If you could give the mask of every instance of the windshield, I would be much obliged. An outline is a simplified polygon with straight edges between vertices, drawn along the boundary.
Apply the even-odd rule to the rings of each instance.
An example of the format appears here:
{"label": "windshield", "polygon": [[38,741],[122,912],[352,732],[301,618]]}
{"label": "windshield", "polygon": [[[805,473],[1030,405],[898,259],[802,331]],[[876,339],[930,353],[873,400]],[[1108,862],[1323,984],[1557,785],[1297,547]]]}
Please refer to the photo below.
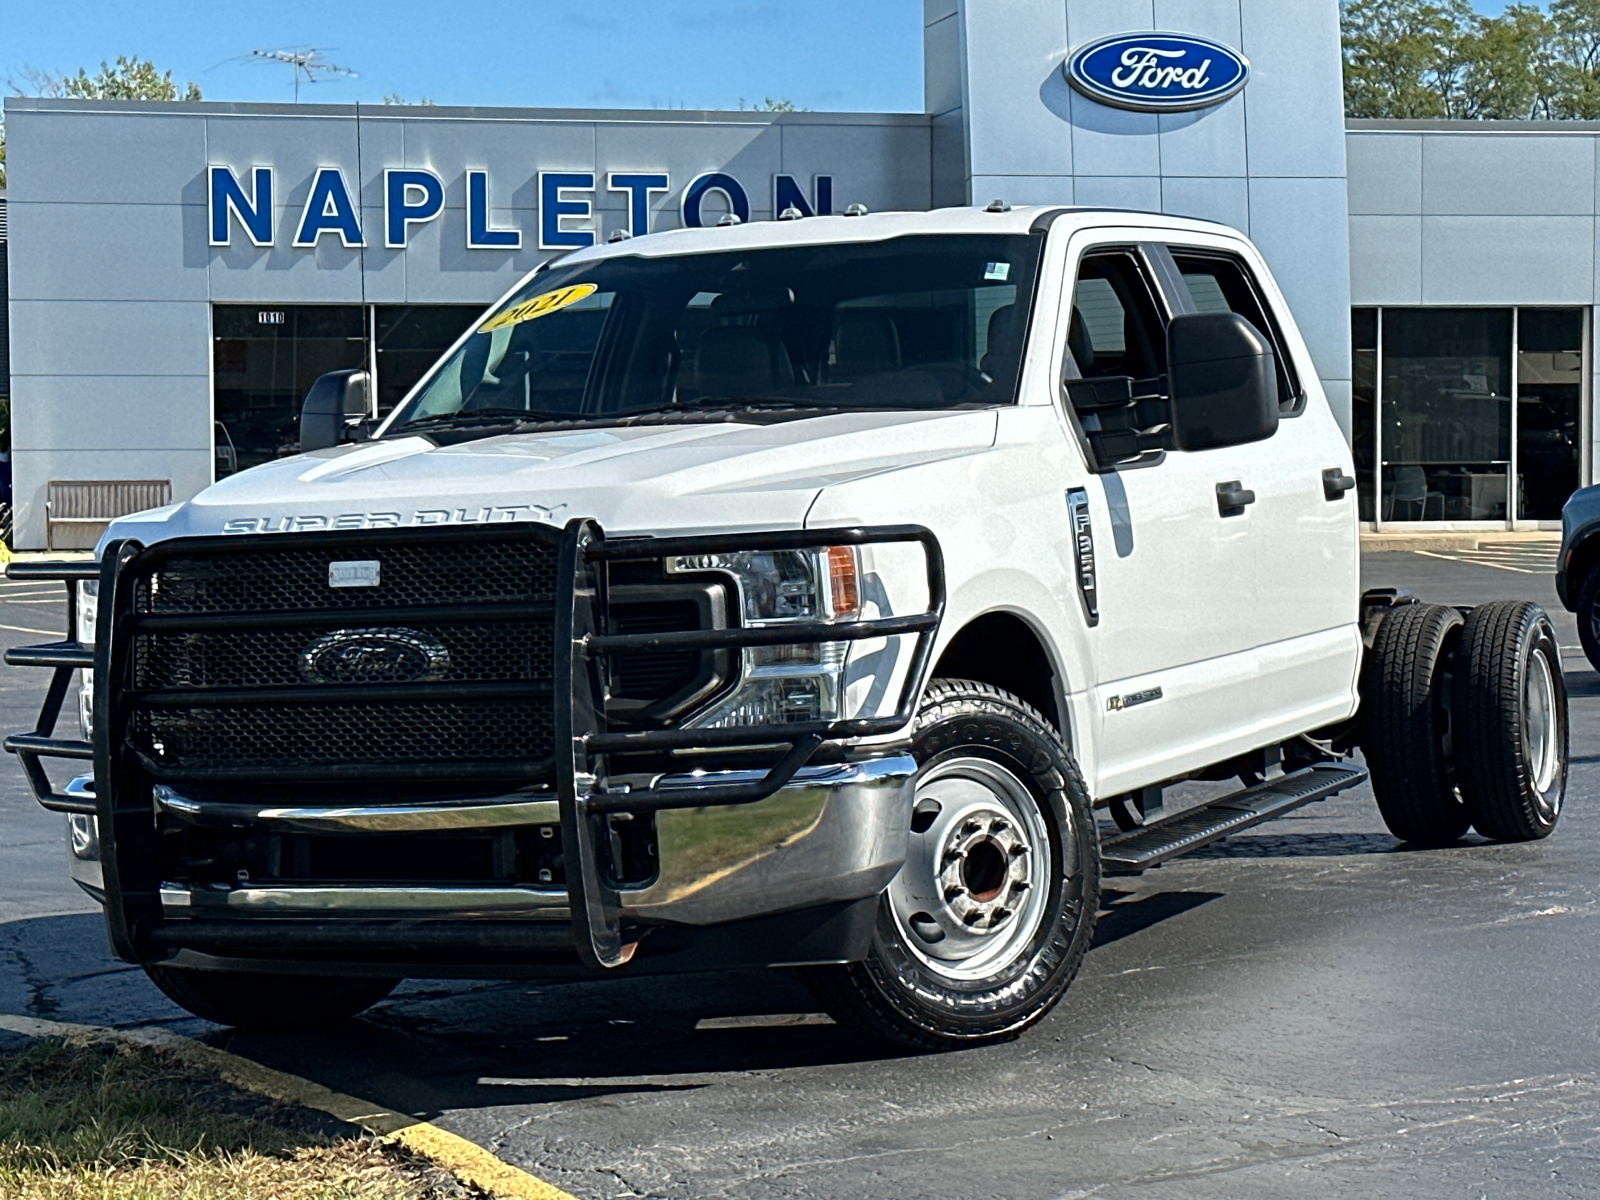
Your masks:
{"label": "windshield", "polygon": [[392,434],[406,427],[501,421],[621,418],[633,414],[745,407],[783,409],[923,409],[1013,403],[1042,242],[1040,235],[904,237],[881,242],[761,249],[655,258],[628,256],[542,271],[478,324],[474,333],[427,376],[385,429]]}

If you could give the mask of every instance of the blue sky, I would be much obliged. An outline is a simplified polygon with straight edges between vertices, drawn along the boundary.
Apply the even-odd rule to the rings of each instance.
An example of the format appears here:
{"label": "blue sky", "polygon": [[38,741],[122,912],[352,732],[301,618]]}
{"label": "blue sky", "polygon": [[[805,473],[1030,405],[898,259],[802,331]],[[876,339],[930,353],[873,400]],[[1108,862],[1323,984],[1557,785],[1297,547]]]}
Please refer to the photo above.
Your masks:
{"label": "blue sky", "polygon": [[208,100],[290,101],[290,68],[232,60],[253,50],[315,45],[359,76],[302,87],[301,100],[328,103],[377,102],[391,91],[444,104],[561,107],[735,107],[772,95],[818,110],[922,111],[921,0],[459,0],[426,4],[410,0],[276,0],[272,4],[157,0],[6,0],[0,24],[0,78],[21,85],[25,68],[69,73],[124,54],[152,59],[179,79],[197,82]]}

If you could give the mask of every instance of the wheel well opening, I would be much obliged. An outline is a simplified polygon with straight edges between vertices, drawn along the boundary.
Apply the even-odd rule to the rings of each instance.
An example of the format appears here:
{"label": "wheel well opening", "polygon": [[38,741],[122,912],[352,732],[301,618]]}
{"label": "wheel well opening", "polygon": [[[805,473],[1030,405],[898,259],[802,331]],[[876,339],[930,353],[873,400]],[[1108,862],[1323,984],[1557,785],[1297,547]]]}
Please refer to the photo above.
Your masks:
{"label": "wheel well opening", "polygon": [[1567,602],[1575,609],[1585,579],[1589,573],[1600,561],[1600,533],[1588,537],[1574,549],[1567,571]]}
{"label": "wheel well opening", "polygon": [[1069,734],[1061,720],[1056,698],[1055,675],[1042,643],[1032,629],[1018,617],[1005,613],[991,613],[975,620],[960,631],[941,656],[933,672],[936,677],[969,679],[990,684],[1014,694],[1037,709],[1065,736]]}

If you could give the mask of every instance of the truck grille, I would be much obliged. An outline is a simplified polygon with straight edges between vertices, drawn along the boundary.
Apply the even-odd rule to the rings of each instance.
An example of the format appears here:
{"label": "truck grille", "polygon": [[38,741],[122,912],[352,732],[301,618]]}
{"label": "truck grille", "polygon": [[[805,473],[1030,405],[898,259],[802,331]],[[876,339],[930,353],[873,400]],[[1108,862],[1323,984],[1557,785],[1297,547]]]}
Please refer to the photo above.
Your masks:
{"label": "truck grille", "polygon": [[[133,633],[127,661],[127,744],[156,777],[360,778],[541,777],[550,774],[554,723],[553,603],[557,562],[556,531],[524,525],[437,534],[412,531],[326,538],[300,535],[180,546],[141,557],[131,591]],[[377,563],[375,586],[331,586],[330,564]]]}
{"label": "truck grille", "polygon": [[[121,699],[126,745],[156,779],[257,782],[491,779],[537,782],[553,776],[556,675],[554,633],[559,533],[543,526],[520,524],[487,528],[213,539],[157,546],[136,558],[127,590],[131,631]],[[728,667],[726,653],[638,650],[615,656],[610,717],[617,728],[639,721],[658,726],[720,686]],[[686,630],[723,623],[724,606],[709,585],[657,585],[613,588],[611,622],[622,631]],[[330,566],[355,563],[374,586],[332,586]]]}

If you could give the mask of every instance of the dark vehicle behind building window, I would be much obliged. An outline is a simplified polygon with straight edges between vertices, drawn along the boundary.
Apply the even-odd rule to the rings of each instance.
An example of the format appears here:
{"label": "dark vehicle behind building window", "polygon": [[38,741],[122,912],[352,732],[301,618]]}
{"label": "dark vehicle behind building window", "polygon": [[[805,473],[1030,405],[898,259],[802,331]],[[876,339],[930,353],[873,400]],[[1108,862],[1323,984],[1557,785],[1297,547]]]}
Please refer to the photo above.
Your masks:
{"label": "dark vehicle behind building window", "polygon": [[299,413],[306,391],[318,376],[331,370],[367,367],[366,309],[360,306],[321,306],[215,305],[212,309],[215,431],[219,475],[257,465],[297,450]]}

